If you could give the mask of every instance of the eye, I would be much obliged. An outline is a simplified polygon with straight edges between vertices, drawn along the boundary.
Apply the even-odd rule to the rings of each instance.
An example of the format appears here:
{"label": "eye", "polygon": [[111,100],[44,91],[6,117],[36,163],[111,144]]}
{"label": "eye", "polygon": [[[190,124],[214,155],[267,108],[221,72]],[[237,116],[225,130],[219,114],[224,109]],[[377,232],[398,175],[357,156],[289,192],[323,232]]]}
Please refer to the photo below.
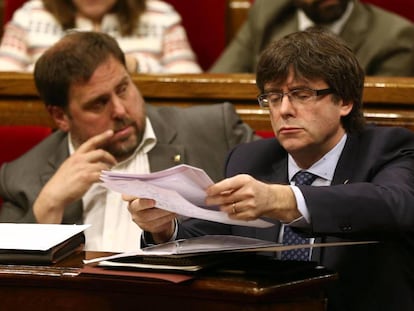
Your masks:
{"label": "eye", "polygon": [[128,89],[129,83],[125,82],[127,83],[122,83],[117,89],[117,91],[116,91],[119,96],[121,96],[125,94],[126,93]]}
{"label": "eye", "polygon": [[109,100],[109,98],[105,96],[106,97],[100,97],[93,101],[88,104],[86,108],[91,111],[99,111],[103,109],[108,104]]}
{"label": "eye", "polygon": [[282,94],[276,93],[270,93],[267,95],[267,99],[270,104],[275,104],[279,103],[282,96]]}
{"label": "eye", "polygon": [[299,89],[291,91],[291,96],[299,100],[300,100],[304,101],[309,99],[313,97],[314,96],[314,92],[312,90],[304,89]]}

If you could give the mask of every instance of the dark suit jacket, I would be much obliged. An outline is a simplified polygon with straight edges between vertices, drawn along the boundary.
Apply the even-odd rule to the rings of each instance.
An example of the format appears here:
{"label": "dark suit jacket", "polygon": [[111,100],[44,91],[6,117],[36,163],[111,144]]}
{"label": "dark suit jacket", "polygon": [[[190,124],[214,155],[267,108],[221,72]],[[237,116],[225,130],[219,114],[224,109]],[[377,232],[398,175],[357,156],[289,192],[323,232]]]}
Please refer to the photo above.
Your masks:
{"label": "dark suit jacket", "polygon": [[[213,180],[220,180],[224,175],[224,164],[226,156],[229,150],[240,142],[250,141],[253,137],[252,130],[242,122],[230,103],[213,105],[195,106],[190,108],[158,107],[147,105],[147,114],[150,119],[157,138],[156,147],[150,151],[149,156],[150,167],[151,171],[157,171],[184,163],[203,168]],[[69,155],[67,133],[57,131],[38,145],[18,159],[1,167],[0,174],[0,196],[4,201],[0,211],[0,222],[35,222],[32,207],[37,196],[45,184]],[[63,219],[63,223],[82,223],[82,201],[77,201],[66,208]],[[175,163],[174,158],[178,153],[181,161]]]}
{"label": "dark suit jacket", "polygon": [[[354,1],[355,7],[349,19],[346,23],[340,35],[353,50],[362,67],[367,75],[388,76],[414,76],[414,24],[407,20],[397,15],[368,4],[363,4],[358,1]],[[290,33],[298,31],[297,10],[292,0],[256,0],[250,10],[248,18],[236,36],[211,68],[211,72],[255,72],[258,58],[262,50],[271,42],[279,39]]]}
{"label": "dark suit jacket", "polygon": [[[342,154],[336,168],[332,186],[323,187],[299,186],[305,198],[311,217],[311,227],[304,234],[328,242],[348,240],[377,240],[379,244],[314,249],[313,259],[326,267],[339,273],[339,281],[328,292],[329,310],[365,311],[370,310],[414,310],[414,134],[407,130],[398,128],[374,128],[366,128],[361,135],[349,135]],[[264,182],[287,184],[287,154],[274,138],[237,146],[227,160],[227,177],[245,172]],[[191,219],[182,223],[179,227],[178,238],[207,234],[232,234],[255,237],[268,240],[277,241],[280,227],[279,223],[268,229],[260,229],[237,226],[232,226]]]}

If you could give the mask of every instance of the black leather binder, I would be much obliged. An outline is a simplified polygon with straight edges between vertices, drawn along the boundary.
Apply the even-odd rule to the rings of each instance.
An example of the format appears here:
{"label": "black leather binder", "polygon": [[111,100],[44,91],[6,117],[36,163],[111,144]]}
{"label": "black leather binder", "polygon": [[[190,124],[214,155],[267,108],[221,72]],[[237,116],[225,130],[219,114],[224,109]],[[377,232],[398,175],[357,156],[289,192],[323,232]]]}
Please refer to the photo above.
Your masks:
{"label": "black leather binder", "polygon": [[46,250],[27,250],[5,249],[0,249],[0,264],[25,264],[32,265],[30,264],[43,265],[52,264],[57,262],[63,259],[73,253],[77,250],[83,248],[85,241],[84,233],[81,232]]}

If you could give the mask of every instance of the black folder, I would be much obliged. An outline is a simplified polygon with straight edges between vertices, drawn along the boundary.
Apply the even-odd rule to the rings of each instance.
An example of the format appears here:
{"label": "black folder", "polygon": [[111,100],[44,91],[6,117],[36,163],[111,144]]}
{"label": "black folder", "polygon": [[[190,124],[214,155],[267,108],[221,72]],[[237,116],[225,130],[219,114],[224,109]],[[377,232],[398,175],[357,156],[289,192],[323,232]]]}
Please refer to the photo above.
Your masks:
{"label": "black folder", "polygon": [[57,262],[65,258],[73,253],[77,250],[82,250],[85,242],[84,232],[81,232],[46,250],[31,250],[9,249],[0,249],[0,264],[28,264],[43,265],[52,264]]}

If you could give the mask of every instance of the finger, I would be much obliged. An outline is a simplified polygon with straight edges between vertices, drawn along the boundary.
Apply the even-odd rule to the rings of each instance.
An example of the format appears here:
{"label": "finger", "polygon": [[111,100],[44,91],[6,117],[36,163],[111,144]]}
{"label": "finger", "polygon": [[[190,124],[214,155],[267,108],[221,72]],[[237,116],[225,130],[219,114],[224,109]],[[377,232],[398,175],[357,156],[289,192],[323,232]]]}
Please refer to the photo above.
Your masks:
{"label": "finger", "polygon": [[207,196],[213,197],[216,196],[227,196],[231,194],[238,189],[242,187],[248,182],[252,179],[249,175],[244,174],[240,174],[229,178],[227,178],[211,186],[206,189]]}
{"label": "finger", "polygon": [[127,202],[131,203],[133,200],[138,199],[136,196],[134,196],[126,194],[122,194],[122,199]]}
{"label": "finger", "polygon": [[85,160],[91,163],[101,163],[105,164],[108,168],[110,168],[115,165],[117,161],[113,155],[106,151],[102,149],[97,149],[99,150],[88,151],[90,152],[85,153]]}
{"label": "finger", "polygon": [[129,205],[128,206],[128,211],[129,209],[130,213],[134,213],[141,212],[141,211],[151,209],[155,207],[156,201],[152,199],[138,198],[134,199],[136,200],[131,201]]}
{"label": "finger", "polygon": [[151,208],[140,212],[140,217],[137,217],[138,221],[142,223],[152,224],[150,225],[152,226],[157,225],[161,225],[162,223],[169,222],[177,216],[174,213],[156,208]]}
{"label": "finger", "polygon": [[231,219],[244,220],[248,221],[250,220],[254,220],[258,218],[251,209],[245,209],[244,207],[237,205],[239,204],[234,205],[233,203],[220,207],[220,210],[228,214],[228,217]]}
{"label": "finger", "polygon": [[79,147],[77,151],[82,153],[98,149],[105,145],[114,134],[114,130],[108,130],[104,132],[94,136],[90,138]]}
{"label": "finger", "polygon": [[229,194],[234,191],[233,190],[234,184],[233,185],[234,177],[230,178],[228,178],[221,181],[212,185],[206,189],[206,192],[207,196],[211,197],[224,195]]}
{"label": "finger", "polygon": [[238,207],[236,202],[232,202],[220,206],[220,210],[230,215],[233,214],[237,214],[239,212]]}
{"label": "finger", "polygon": [[[216,184],[217,188],[216,189],[212,189],[213,185],[208,189],[207,194],[205,201],[206,205],[218,205],[222,206],[223,205],[230,204],[235,201],[235,196],[234,194],[237,190],[233,188],[227,181],[228,180],[224,180],[221,185]],[[222,189],[226,189],[228,190],[220,191],[220,190]],[[229,187],[232,187],[231,191]]]}

